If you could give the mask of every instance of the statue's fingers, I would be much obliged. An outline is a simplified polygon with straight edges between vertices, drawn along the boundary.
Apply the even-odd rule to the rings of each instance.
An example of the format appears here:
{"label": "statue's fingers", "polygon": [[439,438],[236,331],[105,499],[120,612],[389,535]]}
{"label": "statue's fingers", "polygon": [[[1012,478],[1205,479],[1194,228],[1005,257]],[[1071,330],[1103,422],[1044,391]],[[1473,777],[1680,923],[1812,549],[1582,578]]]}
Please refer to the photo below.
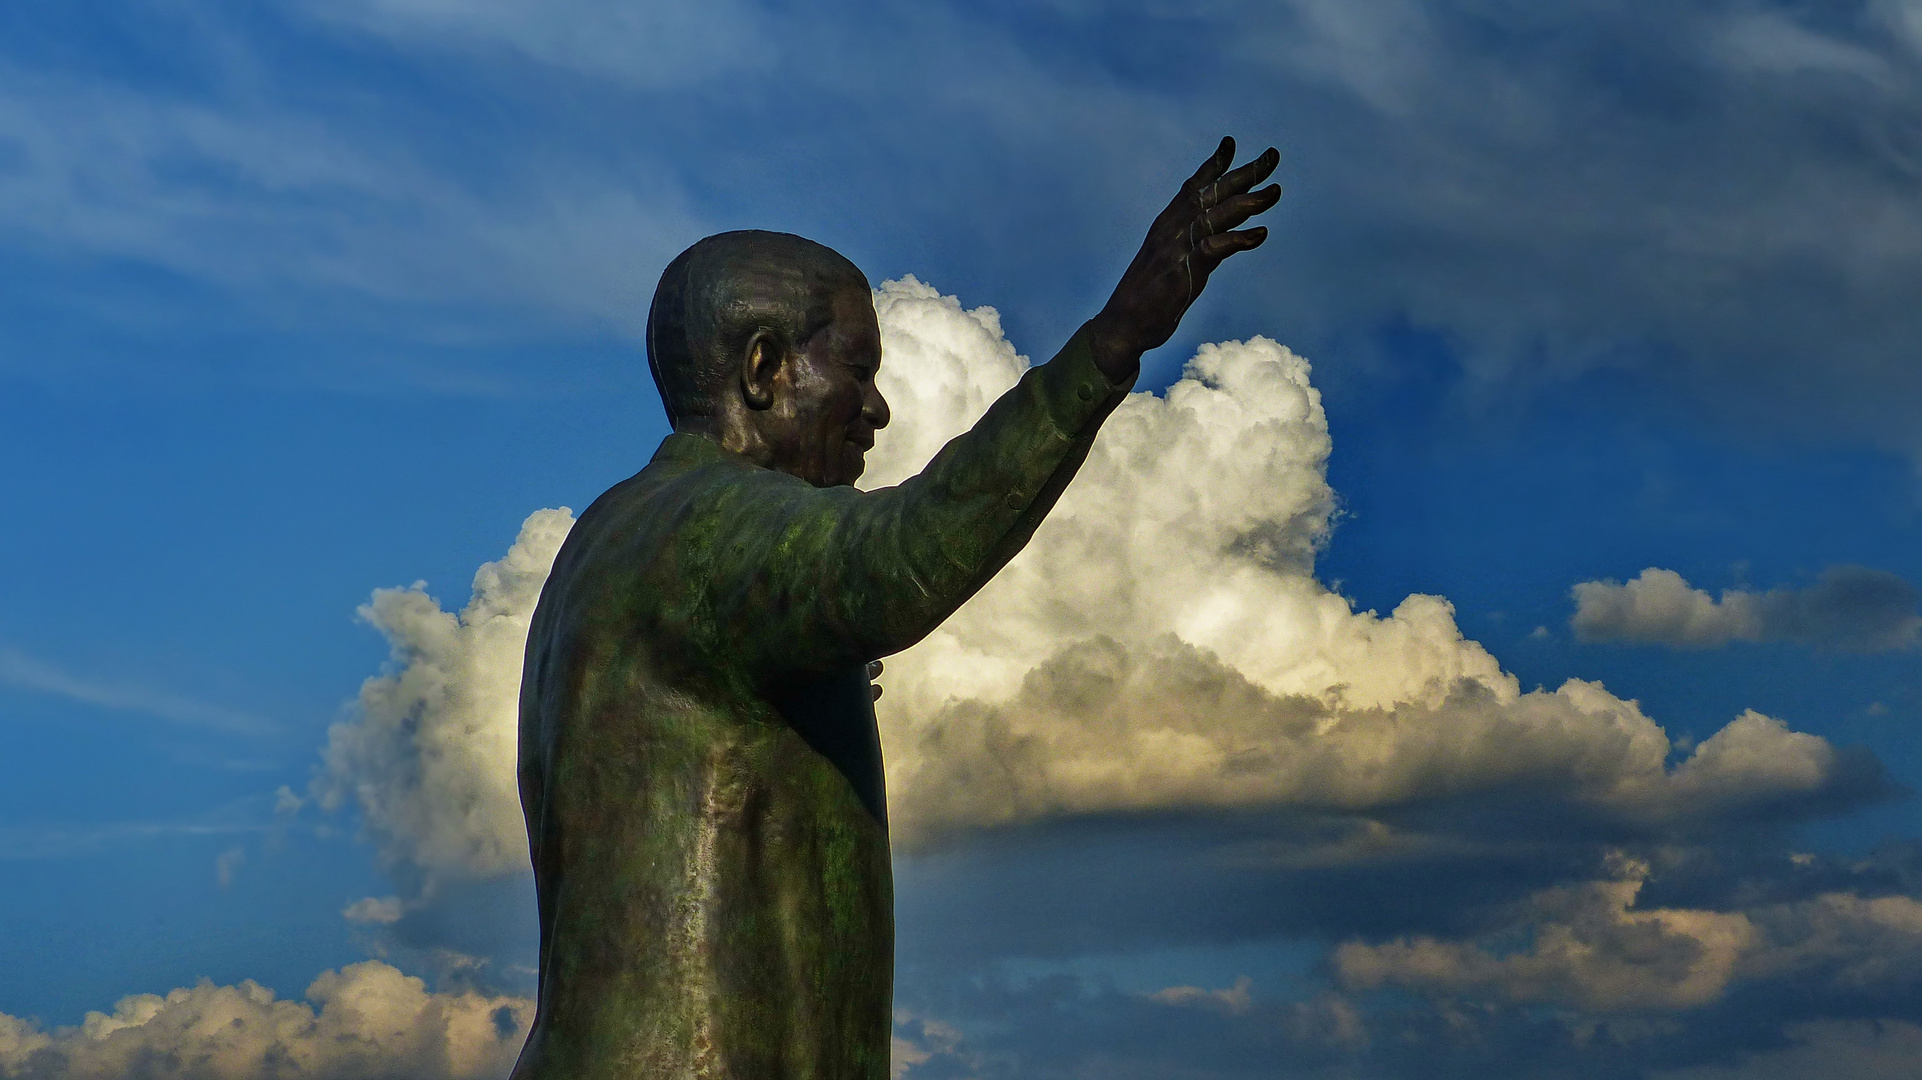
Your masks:
{"label": "statue's fingers", "polygon": [[1270,176],[1278,165],[1279,153],[1275,148],[1271,147],[1249,162],[1223,175],[1216,181],[1203,189],[1201,193],[1201,205],[1205,210],[1245,192]]}
{"label": "statue's fingers", "polygon": [[1259,226],[1249,229],[1220,233],[1207,237],[1196,247],[1197,256],[1211,267],[1235,253],[1252,249],[1264,242],[1268,234],[1267,228]]}
{"label": "statue's fingers", "polygon": [[1203,214],[1199,231],[1204,235],[1216,234],[1232,230],[1254,215],[1265,212],[1277,203],[1281,194],[1280,185],[1271,185],[1258,191],[1237,195],[1222,202]]}
{"label": "statue's fingers", "polygon": [[868,663],[866,667],[866,671],[867,677],[871,680],[877,678],[882,674],[883,668],[883,663],[879,659]]}
{"label": "statue's fingers", "polygon": [[1183,186],[1183,195],[1199,196],[1208,186],[1217,182],[1233,163],[1235,144],[1232,137],[1224,136],[1215,153],[1202,164]]}

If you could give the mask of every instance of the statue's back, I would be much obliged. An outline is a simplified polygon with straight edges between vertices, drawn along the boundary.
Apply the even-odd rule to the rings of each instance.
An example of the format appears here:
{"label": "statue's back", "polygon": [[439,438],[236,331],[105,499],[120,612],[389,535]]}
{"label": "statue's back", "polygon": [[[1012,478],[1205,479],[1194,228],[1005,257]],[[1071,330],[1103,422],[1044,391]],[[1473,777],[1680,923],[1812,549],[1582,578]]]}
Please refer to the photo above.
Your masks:
{"label": "statue's back", "polygon": [[[675,436],[644,472],[610,491],[582,516],[555,564],[530,632],[522,696],[521,775],[541,907],[542,973],[538,1019],[515,1076],[518,1080],[681,1077],[879,1079],[887,1075],[892,983],[892,891],[885,829],[838,763],[809,744],[742,661],[766,651],[713,618],[714,596],[752,587],[709,556],[743,498],[776,515],[783,500],[821,497],[794,479],[743,463],[704,440]],[[794,686],[826,723],[874,738],[867,680],[857,660]],[[769,618],[766,632],[783,633],[783,619]]]}

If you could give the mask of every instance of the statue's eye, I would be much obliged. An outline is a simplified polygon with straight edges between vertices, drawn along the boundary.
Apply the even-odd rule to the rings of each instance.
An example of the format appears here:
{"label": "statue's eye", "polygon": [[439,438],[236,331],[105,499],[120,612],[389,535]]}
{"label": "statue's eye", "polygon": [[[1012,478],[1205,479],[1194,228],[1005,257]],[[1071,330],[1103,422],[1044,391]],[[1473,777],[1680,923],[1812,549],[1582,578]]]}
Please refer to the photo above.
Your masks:
{"label": "statue's eye", "polygon": [[857,381],[866,382],[872,379],[874,372],[873,368],[861,365],[854,365],[849,368]]}

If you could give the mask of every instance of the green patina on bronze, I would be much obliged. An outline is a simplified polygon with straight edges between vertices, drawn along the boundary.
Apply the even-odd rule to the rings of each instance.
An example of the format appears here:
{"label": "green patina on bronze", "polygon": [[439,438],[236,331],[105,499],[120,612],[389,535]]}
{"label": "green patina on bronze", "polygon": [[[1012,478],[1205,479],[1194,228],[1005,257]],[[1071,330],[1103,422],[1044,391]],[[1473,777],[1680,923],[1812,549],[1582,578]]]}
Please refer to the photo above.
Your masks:
{"label": "green patina on bronze", "polygon": [[1126,393],[1097,369],[1082,334],[997,402],[973,430],[947,446],[922,474],[892,489],[820,488],[750,461],[697,434],[669,435],[645,470],[604,494],[580,518],[557,558],[530,630],[521,703],[521,781],[540,898],[542,973],[538,1021],[515,1075],[522,1080],[695,1077],[879,1080],[888,1076],[893,968],[892,889],[881,756],[865,666],[926,636],[1021,548],[1084,458],[1101,419]]}
{"label": "green patina on bronze", "polygon": [[864,276],[840,254],[787,233],[737,232],[705,238],[668,264],[648,318],[649,363],[675,429],[643,471],[604,494],[581,516],[557,557],[529,632],[520,705],[520,781],[541,914],[541,975],[537,1014],[515,1080],[882,1080],[889,1075],[893,954],[892,888],[882,761],[867,665],[925,637],[1020,550],[1085,458],[1099,424],[1132,386],[1142,353],[1165,342],[1222,260],[1261,244],[1266,231],[1235,227],[1275,204],[1280,189],[1249,190],[1276,168],[1274,149],[1235,170],[1227,138],[1157,219],[1108,303],[1052,361],[1028,373],[919,475],[896,487],[863,494],[850,486],[889,410],[872,379],[880,360],[879,330]]}

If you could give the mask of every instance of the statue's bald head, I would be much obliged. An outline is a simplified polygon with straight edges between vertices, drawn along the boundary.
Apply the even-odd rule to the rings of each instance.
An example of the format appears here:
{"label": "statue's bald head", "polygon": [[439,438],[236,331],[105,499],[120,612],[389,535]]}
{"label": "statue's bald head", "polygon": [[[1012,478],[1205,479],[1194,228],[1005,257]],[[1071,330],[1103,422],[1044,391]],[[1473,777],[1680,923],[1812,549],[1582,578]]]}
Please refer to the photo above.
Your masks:
{"label": "statue's bald head", "polygon": [[675,258],[664,271],[651,305],[647,329],[647,357],[671,424],[678,429],[689,418],[713,417],[730,381],[738,378],[744,350],[756,331],[770,331],[785,348],[799,348],[834,319],[834,297],[851,286],[868,289],[867,279],[851,261],[826,246],[792,234],[749,230],[717,234],[699,241]]}

